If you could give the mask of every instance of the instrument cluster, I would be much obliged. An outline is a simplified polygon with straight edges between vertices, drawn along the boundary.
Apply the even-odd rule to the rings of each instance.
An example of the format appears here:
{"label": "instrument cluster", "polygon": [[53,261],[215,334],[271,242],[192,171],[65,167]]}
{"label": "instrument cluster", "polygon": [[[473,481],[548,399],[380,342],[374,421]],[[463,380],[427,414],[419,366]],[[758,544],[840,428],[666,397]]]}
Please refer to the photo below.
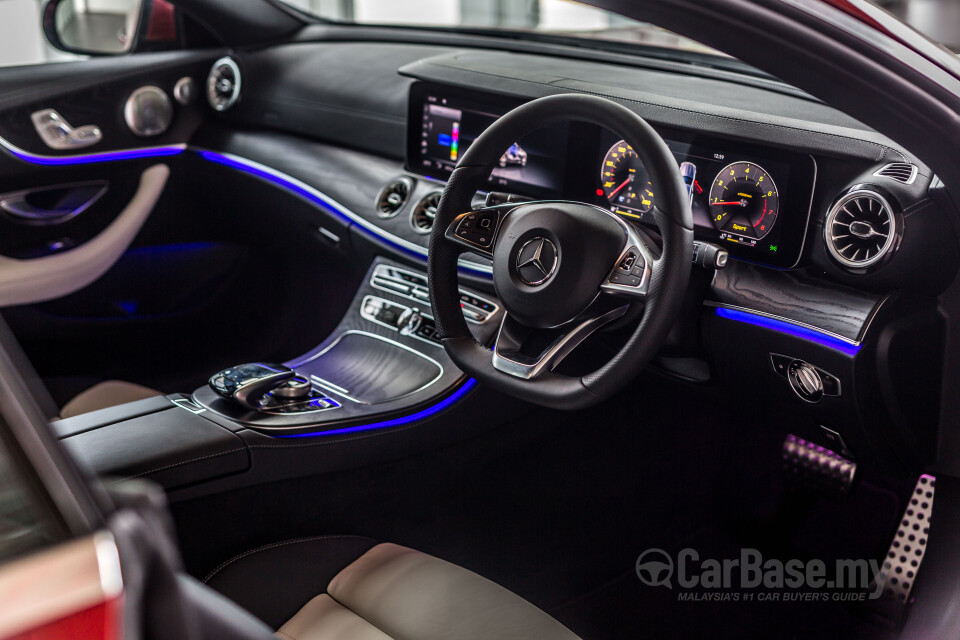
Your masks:
{"label": "instrument cluster", "polygon": [[[716,242],[736,256],[779,267],[793,267],[799,258],[808,221],[814,169],[812,158],[799,156],[792,163],[771,157],[761,157],[756,151],[730,147],[720,142],[681,141],[668,138],[666,142],[676,158],[689,195],[698,239]],[[598,174],[598,186],[595,193],[599,204],[635,223],[652,223],[657,200],[656,191],[639,156],[633,148],[623,140],[610,140],[613,134],[605,134]]]}
{"label": "instrument cluster", "polygon": [[[733,257],[779,268],[791,268],[798,265],[807,233],[817,166],[813,157],[765,145],[743,143],[693,131],[654,126],[674,155],[688,189],[697,239],[722,245]],[[491,169],[487,190],[513,193],[535,199],[554,199],[590,202],[604,207],[637,224],[652,224],[658,196],[637,152],[613,133],[595,125],[581,122],[550,124],[513,143]],[[413,83],[410,93],[406,167],[407,171],[445,181],[473,141],[490,125],[521,102],[508,97],[429,83]]]}

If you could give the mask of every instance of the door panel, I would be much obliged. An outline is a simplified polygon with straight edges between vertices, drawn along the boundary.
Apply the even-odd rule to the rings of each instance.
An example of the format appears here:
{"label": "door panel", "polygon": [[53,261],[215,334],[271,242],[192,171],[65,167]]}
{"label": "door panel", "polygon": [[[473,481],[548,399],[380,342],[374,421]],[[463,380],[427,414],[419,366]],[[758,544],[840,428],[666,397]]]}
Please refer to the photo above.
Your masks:
{"label": "door panel", "polygon": [[[255,345],[254,322],[267,323],[268,312],[244,313],[244,287],[269,288],[269,278],[280,278],[279,266],[256,269],[257,254],[227,230],[211,223],[185,184],[182,164],[191,136],[211,113],[202,92],[209,68],[223,52],[214,51],[147,54],[0,70],[0,306],[34,364],[61,404],[73,394],[105,378],[122,378],[166,390],[188,390],[221,367],[232,347]],[[168,130],[150,138],[132,132],[125,110],[129,96],[142,87],[158,87],[167,97],[173,116]],[[46,143],[32,116],[50,109],[72,127],[91,126],[99,131],[99,141],[79,148]],[[186,77],[193,81],[193,98],[185,104],[174,96],[174,87]]]}
{"label": "door panel", "polygon": [[[138,187],[133,196],[116,217],[103,231],[86,241],[69,247],[64,247],[65,241],[50,241],[44,247],[50,254],[23,258],[13,257],[0,257],[0,307],[34,303],[61,297],[85,287],[101,277],[115,263],[131,244],[149,216],[160,197],[169,177],[169,167],[159,164],[149,168],[141,175]],[[19,219],[14,224],[24,225]]]}

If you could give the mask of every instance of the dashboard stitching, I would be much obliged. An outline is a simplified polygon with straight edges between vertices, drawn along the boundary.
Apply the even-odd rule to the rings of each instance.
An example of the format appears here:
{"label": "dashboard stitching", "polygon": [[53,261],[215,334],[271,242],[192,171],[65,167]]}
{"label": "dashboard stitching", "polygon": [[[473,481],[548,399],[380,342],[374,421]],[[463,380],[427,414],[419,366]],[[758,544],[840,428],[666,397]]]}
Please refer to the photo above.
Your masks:
{"label": "dashboard stitching", "polygon": [[918,213],[924,209],[928,208],[934,204],[933,200],[929,198],[924,199],[905,209],[904,208],[903,215],[904,217],[908,217]]}
{"label": "dashboard stitching", "polygon": [[[842,140],[861,142],[877,147],[879,151],[876,161],[882,160],[888,151],[897,153],[906,162],[908,158],[895,149],[879,143],[858,138],[823,131],[807,130],[781,124],[757,121],[729,116],[699,112],[688,109],[653,102],[645,101],[571,87],[558,86],[554,84],[478,71],[470,69],[471,73],[546,87],[553,90],[568,91],[632,103],[645,106],[654,107],[696,116],[705,116],[739,123],[755,125],[759,124],[796,132],[828,136]],[[446,67],[450,69],[455,69],[455,67]]]}

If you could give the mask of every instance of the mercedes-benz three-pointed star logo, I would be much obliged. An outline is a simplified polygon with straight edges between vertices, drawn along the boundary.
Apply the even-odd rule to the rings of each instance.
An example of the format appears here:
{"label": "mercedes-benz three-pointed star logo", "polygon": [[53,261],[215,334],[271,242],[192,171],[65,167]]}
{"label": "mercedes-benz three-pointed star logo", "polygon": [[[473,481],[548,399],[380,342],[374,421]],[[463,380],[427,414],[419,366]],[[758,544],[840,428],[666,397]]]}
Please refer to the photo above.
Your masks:
{"label": "mercedes-benz three-pointed star logo", "polygon": [[546,282],[554,274],[558,261],[558,254],[557,249],[553,242],[546,238],[540,237],[535,237],[524,244],[517,255],[517,271],[521,280],[528,285],[537,286]]}

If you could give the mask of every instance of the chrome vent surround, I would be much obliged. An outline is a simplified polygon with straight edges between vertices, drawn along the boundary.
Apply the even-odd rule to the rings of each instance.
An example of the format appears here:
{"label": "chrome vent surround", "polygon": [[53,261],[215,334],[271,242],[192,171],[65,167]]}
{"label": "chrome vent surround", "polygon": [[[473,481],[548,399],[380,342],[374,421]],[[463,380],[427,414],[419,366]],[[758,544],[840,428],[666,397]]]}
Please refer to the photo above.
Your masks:
{"label": "chrome vent surround", "polygon": [[416,232],[423,234],[429,234],[432,230],[434,221],[440,201],[442,195],[442,191],[433,191],[422,198],[418,201],[411,214],[411,225]]}
{"label": "chrome vent surround", "polygon": [[231,57],[223,57],[215,62],[208,75],[206,86],[207,99],[211,107],[217,111],[226,111],[236,104],[240,96],[242,81],[240,70],[236,62]]}
{"label": "chrome vent surround", "polygon": [[917,177],[918,173],[918,167],[910,163],[890,163],[873,174],[879,177],[885,177],[907,185],[913,184]]}
{"label": "chrome vent surround", "polygon": [[892,208],[886,199],[875,191],[864,189],[858,189],[847,194],[837,201],[828,214],[825,225],[825,241],[830,254],[841,264],[849,268],[860,269],[873,265],[886,257],[892,250],[897,233],[897,222]]}
{"label": "chrome vent surround", "polygon": [[389,218],[395,216],[403,207],[406,203],[413,188],[413,184],[411,180],[406,178],[396,178],[387,184],[380,192],[377,197],[375,208],[379,217],[384,218]]}

